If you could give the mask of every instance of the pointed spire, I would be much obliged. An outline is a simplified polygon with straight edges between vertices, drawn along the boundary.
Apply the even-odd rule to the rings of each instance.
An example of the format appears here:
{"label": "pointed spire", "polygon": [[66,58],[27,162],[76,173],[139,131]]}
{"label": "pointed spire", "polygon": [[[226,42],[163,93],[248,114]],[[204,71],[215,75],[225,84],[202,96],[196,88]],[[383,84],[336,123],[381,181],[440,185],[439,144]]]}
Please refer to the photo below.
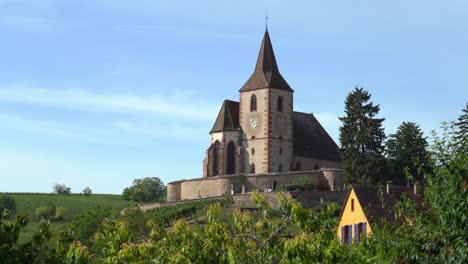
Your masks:
{"label": "pointed spire", "polygon": [[272,88],[289,91],[293,91],[281,75],[279,71],[274,53],[269,34],[267,27],[264,36],[259,53],[256,66],[254,72],[249,79],[240,90],[240,92],[250,90],[265,88]]}

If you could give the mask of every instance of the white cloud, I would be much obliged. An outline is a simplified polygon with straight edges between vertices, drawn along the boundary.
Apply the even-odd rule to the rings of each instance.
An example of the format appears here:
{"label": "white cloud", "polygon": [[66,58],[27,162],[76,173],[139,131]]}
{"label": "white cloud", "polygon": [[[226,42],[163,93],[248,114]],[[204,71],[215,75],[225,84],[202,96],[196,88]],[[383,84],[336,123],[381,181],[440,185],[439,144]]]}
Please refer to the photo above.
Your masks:
{"label": "white cloud", "polygon": [[67,139],[72,140],[78,140],[91,142],[96,143],[107,143],[102,140],[106,137],[99,137],[92,134],[97,132],[95,131],[84,131],[84,129],[77,127],[70,127],[65,124],[48,120],[44,120],[30,119],[22,117],[17,115],[5,114],[0,114],[0,127],[13,129],[43,135]]}
{"label": "white cloud", "polygon": [[171,138],[179,140],[198,140],[203,139],[207,137],[208,132],[205,127],[183,126],[182,124],[166,123],[135,122],[126,120],[118,120],[113,123],[114,127],[126,133],[136,136],[158,137]]}
{"label": "white cloud", "polygon": [[189,97],[178,94],[174,96],[166,96],[156,95],[142,96],[118,94],[112,95],[96,93],[81,89],[53,89],[27,88],[19,86],[9,86],[5,87],[0,87],[0,102],[24,103],[33,105],[48,106],[75,110],[96,112],[119,113],[146,113],[165,116],[199,120],[213,120],[218,110],[218,106],[202,100],[198,98]]}

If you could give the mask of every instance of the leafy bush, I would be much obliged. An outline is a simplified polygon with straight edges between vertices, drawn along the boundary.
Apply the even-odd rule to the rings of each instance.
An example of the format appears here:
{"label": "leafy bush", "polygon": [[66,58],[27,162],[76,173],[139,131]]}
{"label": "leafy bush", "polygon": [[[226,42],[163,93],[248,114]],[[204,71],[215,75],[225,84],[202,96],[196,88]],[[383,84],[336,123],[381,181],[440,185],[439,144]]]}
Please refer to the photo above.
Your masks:
{"label": "leafy bush", "polygon": [[105,219],[111,215],[111,207],[105,206],[107,207],[101,206],[94,206],[93,209],[85,213],[81,214],[74,218],[71,225],[74,232],[75,233],[74,238],[83,242],[89,242],[93,235],[102,228],[101,224]]}
{"label": "leafy bush", "polygon": [[10,213],[15,213],[16,211],[16,205],[15,201],[12,197],[4,195],[0,195],[0,213],[1,215],[6,208]]}
{"label": "leafy bush", "polygon": [[125,200],[139,202],[147,202],[158,201],[162,199],[165,191],[165,186],[163,182],[157,177],[147,177],[142,179],[135,179],[132,186],[128,187],[123,190],[123,197]]}
{"label": "leafy bush", "polygon": [[49,206],[42,206],[38,208],[37,208],[35,213],[37,218],[40,219],[44,219],[48,220],[53,218],[55,215],[55,211],[56,211],[55,207]]}
{"label": "leafy bush", "polygon": [[67,208],[61,207],[57,207],[55,213],[55,215],[54,220],[59,221],[63,221],[65,217],[66,209]]}

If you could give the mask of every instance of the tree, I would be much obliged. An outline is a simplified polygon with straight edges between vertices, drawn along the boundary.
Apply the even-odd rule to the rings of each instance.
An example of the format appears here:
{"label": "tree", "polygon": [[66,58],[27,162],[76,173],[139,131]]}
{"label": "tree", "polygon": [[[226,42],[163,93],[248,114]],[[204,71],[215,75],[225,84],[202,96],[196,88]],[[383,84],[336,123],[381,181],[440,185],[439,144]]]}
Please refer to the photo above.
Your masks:
{"label": "tree", "polygon": [[82,194],[86,196],[90,196],[92,193],[92,192],[91,188],[87,187],[86,186],[82,192]]}
{"label": "tree", "polygon": [[65,184],[61,184],[57,183],[51,188],[53,188],[53,192],[57,194],[70,194],[71,192],[71,188],[66,186]]}
{"label": "tree", "polygon": [[466,154],[468,151],[468,102],[463,110],[463,113],[458,119],[455,123],[456,128],[455,135],[455,142],[459,151]]}
{"label": "tree", "polygon": [[373,102],[369,102],[371,95],[362,88],[357,88],[347,96],[345,102],[345,116],[339,118],[342,123],[340,130],[341,153],[343,157],[346,180],[350,183],[375,183],[381,181],[384,165],[384,147],[383,142],[385,138],[384,130],[381,123],[386,119],[376,117],[380,109],[380,105],[374,105]]}
{"label": "tree", "polygon": [[0,195],[0,215],[6,210],[7,210],[12,214],[16,212],[16,204],[13,198],[9,196],[5,195]]}
{"label": "tree", "polygon": [[426,137],[423,136],[423,132],[417,124],[412,122],[403,122],[398,128],[395,134],[390,135],[386,145],[387,149],[388,167],[389,176],[395,184],[406,184],[410,182],[415,181],[422,183],[423,181],[424,174],[430,172],[429,155],[427,150],[428,144]]}
{"label": "tree", "polygon": [[165,190],[165,186],[163,182],[157,177],[146,177],[142,179],[135,179],[132,186],[124,189],[123,194],[124,199],[133,201],[138,202],[149,202],[156,201],[161,199],[163,195]]}

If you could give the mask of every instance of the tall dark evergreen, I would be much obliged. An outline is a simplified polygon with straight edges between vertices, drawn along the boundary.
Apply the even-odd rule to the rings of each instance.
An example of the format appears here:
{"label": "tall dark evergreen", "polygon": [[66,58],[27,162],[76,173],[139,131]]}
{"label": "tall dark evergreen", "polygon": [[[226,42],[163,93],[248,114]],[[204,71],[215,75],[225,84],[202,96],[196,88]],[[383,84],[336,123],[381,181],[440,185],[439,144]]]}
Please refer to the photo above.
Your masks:
{"label": "tall dark evergreen", "polygon": [[386,145],[388,162],[388,176],[392,179],[393,183],[401,185],[417,182],[423,183],[424,174],[430,172],[429,158],[427,149],[428,143],[419,126],[413,122],[403,122],[398,128],[395,134],[390,135]]}
{"label": "tall dark evergreen", "polygon": [[468,153],[468,102],[463,110],[463,113],[458,119],[455,123],[456,128],[455,137],[456,143],[457,145],[457,149],[463,153],[466,154]]}
{"label": "tall dark evergreen", "polygon": [[345,116],[340,118],[342,125],[340,128],[340,133],[341,153],[343,157],[346,178],[349,183],[360,183],[369,184],[378,182],[382,180],[385,165],[384,152],[384,146],[383,142],[385,138],[384,128],[382,127],[382,123],[385,119],[376,117],[380,109],[380,105],[375,105],[370,100],[372,95],[362,88],[357,87],[346,97],[345,104]]}

